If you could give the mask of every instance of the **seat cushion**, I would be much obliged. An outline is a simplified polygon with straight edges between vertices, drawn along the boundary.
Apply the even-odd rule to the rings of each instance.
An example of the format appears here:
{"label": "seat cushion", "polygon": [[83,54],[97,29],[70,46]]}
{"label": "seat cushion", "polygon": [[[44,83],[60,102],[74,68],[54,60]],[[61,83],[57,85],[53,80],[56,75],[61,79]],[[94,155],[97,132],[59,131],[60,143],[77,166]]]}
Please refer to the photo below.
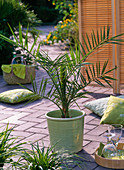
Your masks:
{"label": "seat cushion", "polygon": [[23,102],[27,100],[31,100],[32,98],[36,96],[37,95],[32,92],[26,89],[13,89],[15,90],[11,90],[0,93],[0,100],[1,102],[10,103],[14,103],[12,104],[17,103]]}
{"label": "seat cushion", "polygon": [[[85,107],[93,112],[101,117],[102,117],[107,107],[107,104],[110,97],[104,97],[106,98],[102,98],[91,101],[86,103],[84,106]],[[121,96],[117,96],[120,98],[124,98],[124,95],[119,95]]]}
{"label": "seat cushion", "polygon": [[120,124],[124,125],[124,99],[118,98],[119,97],[110,96],[109,100],[108,101],[107,108],[104,113],[103,117],[101,119],[100,124]]}

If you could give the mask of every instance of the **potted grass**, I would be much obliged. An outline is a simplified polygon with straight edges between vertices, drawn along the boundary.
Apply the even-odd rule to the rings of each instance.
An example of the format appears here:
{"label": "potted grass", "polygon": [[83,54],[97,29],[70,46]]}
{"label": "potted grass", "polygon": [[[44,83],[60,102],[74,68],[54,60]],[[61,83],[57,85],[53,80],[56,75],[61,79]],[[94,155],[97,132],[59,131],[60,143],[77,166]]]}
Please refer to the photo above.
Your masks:
{"label": "potted grass", "polygon": [[17,143],[17,137],[12,137],[11,134],[12,130],[13,132],[13,128],[9,128],[9,124],[7,124],[6,128],[2,131],[0,133],[0,169],[4,169],[3,168],[6,164],[8,168],[9,169],[13,168],[12,167],[16,162],[15,163],[14,158],[19,154],[17,153],[21,153],[23,149],[22,145],[26,143],[25,142],[23,143]]}
{"label": "potted grass", "polygon": [[[75,153],[82,150],[83,140],[84,118],[85,114],[83,111],[72,109],[73,104],[76,104],[78,107],[78,99],[85,97],[88,92],[82,90],[92,82],[95,81],[98,85],[104,86],[103,82],[104,82],[111,86],[111,81],[116,80],[108,75],[112,71],[117,68],[110,69],[112,70],[107,70],[108,61],[107,60],[101,68],[101,63],[94,64],[86,62],[87,57],[94,53],[95,50],[100,48],[104,45],[112,44],[116,44],[124,42],[124,41],[117,38],[123,35],[122,34],[112,37],[109,36],[110,29],[109,27],[105,28],[105,27],[99,31],[97,31],[97,35],[95,35],[94,30],[91,34],[92,39],[91,43],[87,34],[87,41],[83,36],[84,42],[83,46],[80,41],[75,50],[71,49],[69,54],[67,53],[52,60],[45,52],[40,50],[40,43],[37,48],[33,52],[33,48],[36,43],[36,40],[29,51],[22,43],[21,38],[17,39],[13,33],[16,41],[11,40],[2,35],[0,37],[1,38],[15,45],[20,47],[33,56],[40,67],[44,69],[47,73],[49,77],[48,79],[42,79],[40,85],[39,90],[35,82],[32,81],[33,91],[42,98],[47,99],[54,103],[58,108],[58,110],[52,111],[46,114],[50,136],[50,142],[52,146],[56,143],[55,150],[62,150],[60,149],[67,150],[70,152]],[[81,69],[85,72],[85,76],[82,74]],[[48,90],[47,86],[50,86],[50,89]]]}

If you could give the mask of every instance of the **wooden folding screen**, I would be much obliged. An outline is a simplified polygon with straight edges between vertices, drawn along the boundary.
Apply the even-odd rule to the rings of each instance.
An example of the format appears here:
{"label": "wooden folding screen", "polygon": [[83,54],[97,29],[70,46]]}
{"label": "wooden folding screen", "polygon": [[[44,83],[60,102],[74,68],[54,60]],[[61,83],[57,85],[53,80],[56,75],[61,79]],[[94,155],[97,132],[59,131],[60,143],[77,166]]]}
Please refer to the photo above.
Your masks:
{"label": "wooden folding screen", "polygon": [[[79,14],[79,34],[80,40],[83,44],[82,35],[86,36],[86,33],[91,34],[91,33],[93,29],[95,33],[96,31],[101,29],[99,28],[109,25],[111,29],[110,34],[110,36],[115,35],[121,32],[124,32],[124,1],[122,0],[78,0]],[[122,46],[121,48],[121,52],[118,46],[114,46],[110,45],[101,49],[101,51],[94,55],[90,57],[89,57],[87,61],[90,62],[95,63],[100,61],[103,64],[105,60],[109,59],[109,62],[108,69],[113,68],[117,64],[118,68],[114,73],[114,77],[119,79],[114,83],[114,93],[119,93],[120,91],[120,83],[124,85],[124,68],[123,70],[124,61],[123,57],[124,49]],[[110,76],[113,76],[113,73],[111,73]]]}

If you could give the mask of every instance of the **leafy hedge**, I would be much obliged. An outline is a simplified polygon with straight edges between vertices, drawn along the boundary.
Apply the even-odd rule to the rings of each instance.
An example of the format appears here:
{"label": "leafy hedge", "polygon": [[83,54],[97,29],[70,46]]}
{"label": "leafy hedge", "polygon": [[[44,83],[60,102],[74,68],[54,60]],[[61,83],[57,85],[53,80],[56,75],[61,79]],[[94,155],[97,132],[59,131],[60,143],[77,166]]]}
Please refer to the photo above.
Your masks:
{"label": "leafy hedge", "polygon": [[[27,5],[18,0],[0,0],[0,33],[8,37],[11,37],[12,35],[8,26],[8,22],[10,24],[13,30],[14,30],[18,27],[19,23],[19,21],[22,25],[26,26],[29,22],[30,25],[35,24],[37,24],[41,22],[41,21],[37,19],[36,14],[34,14],[34,12],[29,10]],[[14,49],[13,46],[8,45],[8,43],[3,41],[4,40],[0,40],[0,69],[2,64],[8,64],[12,60],[13,54]],[[0,71],[1,73],[1,69]]]}

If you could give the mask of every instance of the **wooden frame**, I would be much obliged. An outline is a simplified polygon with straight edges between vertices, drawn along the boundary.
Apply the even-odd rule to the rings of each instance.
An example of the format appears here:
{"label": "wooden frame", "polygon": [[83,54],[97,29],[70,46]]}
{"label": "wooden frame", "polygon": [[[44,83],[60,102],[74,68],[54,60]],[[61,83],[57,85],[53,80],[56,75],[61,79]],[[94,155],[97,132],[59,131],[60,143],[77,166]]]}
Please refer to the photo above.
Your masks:
{"label": "wooden frame", "polygon": [[[113,82],[113,92],[116,93],[120,93],[120,47],[117,45],[113,45],[113,67],[117,66],[117,68],[114,72],[113,74],[114,76],[117,80]],[[120,0],[112,0],[112,32],[113,36],[114,36],[120,33],[120,17],[119,19],[120,14],[119,11],[120,13],[119,8],[120,10],[119,3],[120,5]]]}

